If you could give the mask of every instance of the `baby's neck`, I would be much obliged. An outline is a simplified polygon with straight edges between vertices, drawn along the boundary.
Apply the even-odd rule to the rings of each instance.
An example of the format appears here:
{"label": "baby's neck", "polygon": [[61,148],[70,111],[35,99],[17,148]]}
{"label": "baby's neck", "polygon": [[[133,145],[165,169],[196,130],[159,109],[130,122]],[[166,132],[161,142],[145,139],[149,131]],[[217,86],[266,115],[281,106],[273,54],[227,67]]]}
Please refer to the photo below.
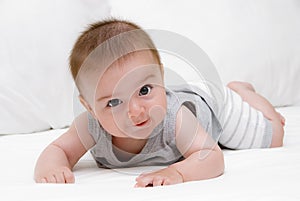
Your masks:
{"label": "baby's neck", "polygon": [[119,149],[125,152],[133,154],[139,154],[142,150],[147,142],[147,139],[140,139],[128,138],[124,138],[116,137],[112,136],[112,144]]}

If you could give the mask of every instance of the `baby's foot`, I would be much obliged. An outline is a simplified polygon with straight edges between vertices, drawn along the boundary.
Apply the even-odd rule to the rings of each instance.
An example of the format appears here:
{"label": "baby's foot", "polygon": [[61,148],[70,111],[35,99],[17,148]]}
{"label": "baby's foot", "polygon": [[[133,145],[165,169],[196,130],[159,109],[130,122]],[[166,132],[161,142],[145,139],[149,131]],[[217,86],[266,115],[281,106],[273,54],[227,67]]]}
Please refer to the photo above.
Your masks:
{"label": "baby's foot", "polygon": [[278,113],[282,126],[285,126],[285,121],[286,121],[284,117],[278,112]]}

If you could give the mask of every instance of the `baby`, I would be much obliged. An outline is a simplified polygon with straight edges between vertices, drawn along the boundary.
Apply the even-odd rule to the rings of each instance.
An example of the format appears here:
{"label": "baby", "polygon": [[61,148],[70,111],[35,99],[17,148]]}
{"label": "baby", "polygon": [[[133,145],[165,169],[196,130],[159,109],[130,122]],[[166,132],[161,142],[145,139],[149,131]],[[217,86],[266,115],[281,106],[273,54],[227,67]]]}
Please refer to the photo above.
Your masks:
{"label": "baby", "polygon": [[74,183],[75,179],[71,169],[89,149],[99,167],[110,168],[116,168],[153,165],[163,165],[162,169],[148,173],[144,173],[137,177],[135,187],[159,186],[212,178],[222,175],[224,171],[224,160],[221,146],[233,149],[258,148],[277,147],[282,146],[285,120],[272,106],[267,100],[255,92],[250,84],[242,82],[231,82],[225,88],[224,107],[222,113],[218,113],[213,98],[196,86],[180,85],[170,88],[164,87],[164,72],[158,52],[149,36],[138,26],[125,20],[110,19],[93,24],[79,37],[73,48],[70,58],[70,69],[80,94],[78,98],[87,111],[77,116],[68,130],[57,139],[47,146],[38,159],[36,164],[34,176],[36,182],[43,183]]}

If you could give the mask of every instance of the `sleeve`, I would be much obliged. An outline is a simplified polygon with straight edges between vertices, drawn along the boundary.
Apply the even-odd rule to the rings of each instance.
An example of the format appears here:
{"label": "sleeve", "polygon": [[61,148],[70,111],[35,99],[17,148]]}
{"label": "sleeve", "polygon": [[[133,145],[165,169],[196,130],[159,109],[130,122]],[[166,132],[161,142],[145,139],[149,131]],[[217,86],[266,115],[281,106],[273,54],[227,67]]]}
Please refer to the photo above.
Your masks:
{"label": "sleeve", "polygon": [[100,125],[98,121],[99,120],[96,120],[89,112],[88,115],[88,130],[90,134],[93,138],[96,141],[94,142],[98,142],[98,141],[100,137],[101,132],[103,132],[103,130]]}

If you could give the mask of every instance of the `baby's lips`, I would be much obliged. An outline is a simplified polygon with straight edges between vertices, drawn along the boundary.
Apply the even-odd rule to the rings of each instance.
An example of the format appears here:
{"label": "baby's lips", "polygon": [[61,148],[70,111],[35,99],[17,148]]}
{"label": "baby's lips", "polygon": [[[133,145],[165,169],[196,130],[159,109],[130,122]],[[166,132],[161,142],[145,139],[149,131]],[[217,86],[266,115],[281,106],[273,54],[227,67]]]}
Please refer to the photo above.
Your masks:
{"label": "baby's lips", "polygon": [[142,126],[146,124],[147,124],[147,123],[149,120],[150,119],[142,121],[139,123],[135,124],[135,126]]}

